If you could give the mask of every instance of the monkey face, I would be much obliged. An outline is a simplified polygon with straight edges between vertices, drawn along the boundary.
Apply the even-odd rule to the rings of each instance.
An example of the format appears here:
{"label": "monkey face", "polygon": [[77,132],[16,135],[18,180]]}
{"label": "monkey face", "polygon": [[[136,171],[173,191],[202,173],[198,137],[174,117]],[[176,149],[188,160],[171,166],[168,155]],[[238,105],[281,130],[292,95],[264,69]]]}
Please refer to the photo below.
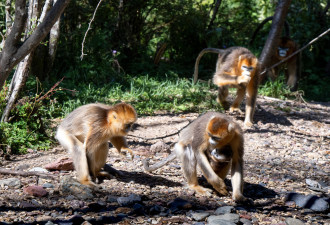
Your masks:
{"label": "monkey face", "polygon": [[290,48],[280,47],[279,45],[278,49],[278,53],[280,57],[286,57],[287,56],[287,52],[289,49]]}
{"label": "monkey face", "polygon": [[233,155],[233,153],[231,147],[228,145],[225,146],[221,148],[217,148],[213,149],[210,153],[210,157],[215,161],[220,162],[229,162],[231,159]]}
{"label": "monkey face", "polygon": [[253,68],[255,67],[244,65],[241,66],[242,75],[247,76],[251,77],[249,76],[251,76],[251,72],[255,69]]}
{"label": "monkey face", "polygon": [[257,63],[257,59],[253,56],[254,57],[250,56],[242,55],[239,57],[238,68],[241,71],[237,74],[239,74],[243,76],[247,76],[251,77],[253,74],[255,67],[256,69]]}

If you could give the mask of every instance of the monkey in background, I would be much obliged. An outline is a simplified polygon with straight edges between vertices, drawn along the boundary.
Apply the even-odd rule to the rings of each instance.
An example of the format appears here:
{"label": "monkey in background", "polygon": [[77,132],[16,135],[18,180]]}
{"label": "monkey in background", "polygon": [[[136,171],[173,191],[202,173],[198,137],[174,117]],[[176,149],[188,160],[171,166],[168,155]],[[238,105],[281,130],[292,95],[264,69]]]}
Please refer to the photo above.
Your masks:
{"label": "monkey in background", "polygon": [[95,185],[94,180],[99,176],[110,176],[107,172],[101,170],[105,165],[109,149],[108,142],[109,140],[119,152],[120,154],[122,150],[129,152],[133,158],[133,152],[128,147],[125,137],[135,121],[137,120],[137,115],[135,110],[131,105],[124,103],[120,103],[113,106],[98,103],[96,104],[89,104],[79,107],[73,111],[62,121],[57,130],[56,138],[63,147],[68,150],[72,157],[78,180],[82,184],[94,187]]}
{"label": "monkey in background", "polygon": [[[287,85],[289,86],[291,91],[296,91],[298,86],[298,81],[300,74],[300,58],[301,54],[292,57],[286,61],[274,68],[268,72],[268,76],[272,78],[274,80],[278,77],[280,70],[284,69],[286,78]],[[293,40],[288,37],[281,37],[278,46],[273,55],[271,60],[270,65],[271,66],[279,62],[293,53],[298,50],[298,46]]]}
{"label": "monkey in background", "polygon": [[[255,109],[257,95],[259,82],[259,72],[260,70],[258,60],[249,50],[243,47],[230,47],[232,48],[225,49],[223,53],[219,55],[216,66],[216,70],[213,79],[213,83],[218,86],[218,95],[217,100],[222,106],[226,110],[230,109],[230,113],[236,111],[242,113],[239,107],[244,98],[246,92],[247,99],[246,102],[245,118],[244,123],[245,126],[252,126],[253,117]],[[228,92],[229,94],[228,88],[232,88],[230,87],[237,88],[237,95],[234,101],[231,106],[227,100]]]}
{"label": "monkey in background", "polygon": [[236,202],[245,203],[251,201],[243,196],[243,164],[244,144],[243,133],[239,125],[223,114],[215,112],[208,112],[199,117],[179,133],[179,141],[175,144],[174,151],[169,157],[150,167],[147,160],[143,161],[144,167],[146,171],[150,172],[159,168],[176,158],[178,158],[181,162],[184,175],[190,188],[202,195],[210,195],[210,191],[202,187],[198,184],[197,173],[197,165],[199,166],[203,174],[207,180],[213,187],[216,191],[223,195],[228,195],[224,179],[231,168],[231,180],[233,191],[232,197]]}

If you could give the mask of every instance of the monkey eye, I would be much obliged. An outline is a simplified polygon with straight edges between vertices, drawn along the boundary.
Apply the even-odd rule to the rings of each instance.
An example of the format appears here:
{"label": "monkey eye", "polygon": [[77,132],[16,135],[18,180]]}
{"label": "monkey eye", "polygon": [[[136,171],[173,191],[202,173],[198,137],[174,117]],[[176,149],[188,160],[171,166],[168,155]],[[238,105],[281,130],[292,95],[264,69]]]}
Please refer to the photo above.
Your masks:
{"label": "monkey eye", "polygon": [[215,141],[219,141],[222,139],[219,137],[214,136],[209,133],[208,134],[212,140],[213,139]]}

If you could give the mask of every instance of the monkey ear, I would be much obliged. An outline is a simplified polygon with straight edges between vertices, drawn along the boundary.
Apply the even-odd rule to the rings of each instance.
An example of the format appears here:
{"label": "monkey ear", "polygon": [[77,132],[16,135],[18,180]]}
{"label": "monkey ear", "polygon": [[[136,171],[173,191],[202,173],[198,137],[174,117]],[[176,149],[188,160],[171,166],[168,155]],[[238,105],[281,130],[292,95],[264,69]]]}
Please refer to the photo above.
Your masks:
{"label": "monkey ear", "polygon": [[233,123],[229,123],[228,128],[228,132],[232,132],[233,131],[235,127]]}
{"label": "monkey ear", "polygon": [[107,117],[108,123],[110,123],[115,120],[117,119],[118,115],[115,111],[111,111],[108,115],[108,119]]}

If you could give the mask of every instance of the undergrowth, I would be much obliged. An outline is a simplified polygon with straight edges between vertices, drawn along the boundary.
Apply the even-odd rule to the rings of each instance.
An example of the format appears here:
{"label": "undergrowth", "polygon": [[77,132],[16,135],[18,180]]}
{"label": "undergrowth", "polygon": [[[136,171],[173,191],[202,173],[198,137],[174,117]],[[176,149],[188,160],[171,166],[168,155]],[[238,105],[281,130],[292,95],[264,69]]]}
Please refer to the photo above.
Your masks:
{"label": "undergrowth", "polygon": [[[57,118],[62,118],[79,106],[90,103],[99,102],[111,105],[120,102],[126,102],[132,104],[135,108],[139,116],[150,115],[160,112],[172,113],[187,112],[196,112],[201,113],[207,111],[223,111],[221,107],[216,101],[216,87],[204,82],[200,82],[193,84],[192,79],[183,78],[179,78],[177,74],[172,74],[161,76],[152,76],[146,75],[136,76],[124,75],[120,78],[120,82],[97,83],[89,82],[78,82],[71,79],[64,79],[60,85],[61,88],[56,89],[52,96],[42,97],[46,91],[41,91],[37,94],[32,95],[28,93],[37,93],[40,88],[35,80],[29,78],[25,92],[12,111],[10,123],[0,123],[0,149],[6,153],[24,153],[29,149],[48,149],[54,142],[54,134],[56,126],[51,122]],[[290,92],[285,86],[283,77],[273,82],[267,82],[259,88],[259,94],[283,99],[290,96]],[[0,111],[1,115],[5,105],[5,98],[8,87],[6,86],[0,93]]]}

